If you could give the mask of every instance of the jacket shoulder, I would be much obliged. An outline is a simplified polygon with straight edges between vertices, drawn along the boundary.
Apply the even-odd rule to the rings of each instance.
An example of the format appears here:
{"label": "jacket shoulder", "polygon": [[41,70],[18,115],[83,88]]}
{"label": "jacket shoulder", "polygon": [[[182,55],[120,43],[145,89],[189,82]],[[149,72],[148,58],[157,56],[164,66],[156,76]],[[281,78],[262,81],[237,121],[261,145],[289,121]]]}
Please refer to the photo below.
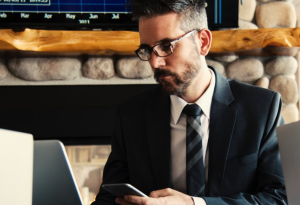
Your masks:
{"label": "jacket shoulder", "polygon": [[277,97],[281,98],[279,93],[275,91],[268,89],[263,88],[253,85],[248,84],[234,80],[230,79],[228,79],[228,82],[230,86],[234,96],[237,98],[241,97],[247,99],[269,99],[274,97],[279,98]]}

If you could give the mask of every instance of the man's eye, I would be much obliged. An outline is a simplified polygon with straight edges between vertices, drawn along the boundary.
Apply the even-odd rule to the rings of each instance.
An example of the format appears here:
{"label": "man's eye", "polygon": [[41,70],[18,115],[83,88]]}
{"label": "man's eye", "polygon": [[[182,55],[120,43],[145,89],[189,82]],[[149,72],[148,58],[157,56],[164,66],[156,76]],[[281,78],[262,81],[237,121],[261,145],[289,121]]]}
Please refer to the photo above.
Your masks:
{"label": "man's eye", "polygon": [[162,44],[160,47],[161,51],[166,52],[164,53],[168,53],[170,50],[170,44]]}

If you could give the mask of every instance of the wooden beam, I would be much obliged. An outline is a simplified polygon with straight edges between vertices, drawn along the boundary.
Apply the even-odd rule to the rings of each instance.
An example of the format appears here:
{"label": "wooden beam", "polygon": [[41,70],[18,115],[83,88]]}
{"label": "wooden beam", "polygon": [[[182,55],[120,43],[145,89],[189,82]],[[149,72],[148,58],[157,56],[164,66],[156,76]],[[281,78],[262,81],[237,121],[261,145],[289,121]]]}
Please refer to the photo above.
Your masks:
{"label": "wooden beam", "polygon": [[48,52],[66,52],[70,53],[75,52],[99,54],[108,54],[120,53],[124,54],[128,53],[133,54],[133,51],[137,49],[139,44],[139,36],[138,32],[120,31],[58,31],[40,30],[26,29],[22,32],[14,32],[11,30],[0,30],[0,50],[16,50],[25,51]]}
{"label": "wooden beam", "polygon": [[[135,50],[139,47],[139,36],[138,32],[122,31],[64,31],[42,30],[26,29],[22,32],[14,32],[8,29],[0,30],[0,50],[11,51],[23,51],[46,52],[54,53],[59,52],[75,53],[94,54],[108,55],[115,54],[126,54],[133,55]],[[212,31],[213,39],[210,53],[244,52],[259,49],[276,47],[283,48],[292,48],[294,49],[300,47],[300,28],[275,28],[271,29],[238,30]]]}
{"label": "wooden beam", "polygon": [[262,29],[240,30],[234,30],[218,31],[212,32],[213,36],[213,40],[211,48],[211,53],[234,52],[247,51],[256,49],[260,49],[270,47],[278,47],[287,48],[300,47],[300,38],[299,36],[300,32],[300,28],[270,28],[266,29]]}

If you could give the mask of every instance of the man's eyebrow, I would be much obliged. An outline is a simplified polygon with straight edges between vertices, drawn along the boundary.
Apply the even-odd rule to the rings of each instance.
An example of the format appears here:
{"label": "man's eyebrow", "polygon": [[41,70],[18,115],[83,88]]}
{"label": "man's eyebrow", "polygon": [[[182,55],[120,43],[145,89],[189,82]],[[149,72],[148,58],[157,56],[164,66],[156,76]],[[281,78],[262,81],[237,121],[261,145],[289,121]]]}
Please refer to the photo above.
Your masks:
{"label": "man's eyebrow", "polygon": [[164,43],[173,41],[174,40],[176,39],[166,38],[165,38],[161,40],[155,43],[157,44]]}
{"label": "man's eyebrow", "polygon": [[[166,38],[164,38],[164,39],[157,41],[154,45],[160,44],[163,43],[168,43],[176,39]],[[139,48],[142,48],[149,47],[147,48],[152,47],[150,45],[146,44],[140,44]]]}

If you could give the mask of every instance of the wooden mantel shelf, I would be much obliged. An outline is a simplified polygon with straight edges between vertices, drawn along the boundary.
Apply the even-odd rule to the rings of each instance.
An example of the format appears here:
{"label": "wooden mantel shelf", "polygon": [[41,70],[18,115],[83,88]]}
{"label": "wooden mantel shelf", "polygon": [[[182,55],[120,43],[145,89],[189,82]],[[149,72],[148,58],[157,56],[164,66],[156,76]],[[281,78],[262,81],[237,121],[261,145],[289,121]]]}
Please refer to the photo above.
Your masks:
{"label": "wooden mantel shelf", "polygon": [[[22,32],[13,32],[12,30],[4,29],[0,31],[0,50],[5,51],[23,51],[46,52],[54,53],[59,52],[94,54],[108,54],[106,55],[117,54],[124,55],[133,54],[133,51],[139,46],[139,36],[138,32],[122,31],[59,31],[39,30],[27,29]],[[296,48],[300,47],[300,28],[277,28],[275,29],[236,30],[217,31],[213,31],[213,41],[210,53],[220,53],[241,52],[273,47],[288,48]]]}

